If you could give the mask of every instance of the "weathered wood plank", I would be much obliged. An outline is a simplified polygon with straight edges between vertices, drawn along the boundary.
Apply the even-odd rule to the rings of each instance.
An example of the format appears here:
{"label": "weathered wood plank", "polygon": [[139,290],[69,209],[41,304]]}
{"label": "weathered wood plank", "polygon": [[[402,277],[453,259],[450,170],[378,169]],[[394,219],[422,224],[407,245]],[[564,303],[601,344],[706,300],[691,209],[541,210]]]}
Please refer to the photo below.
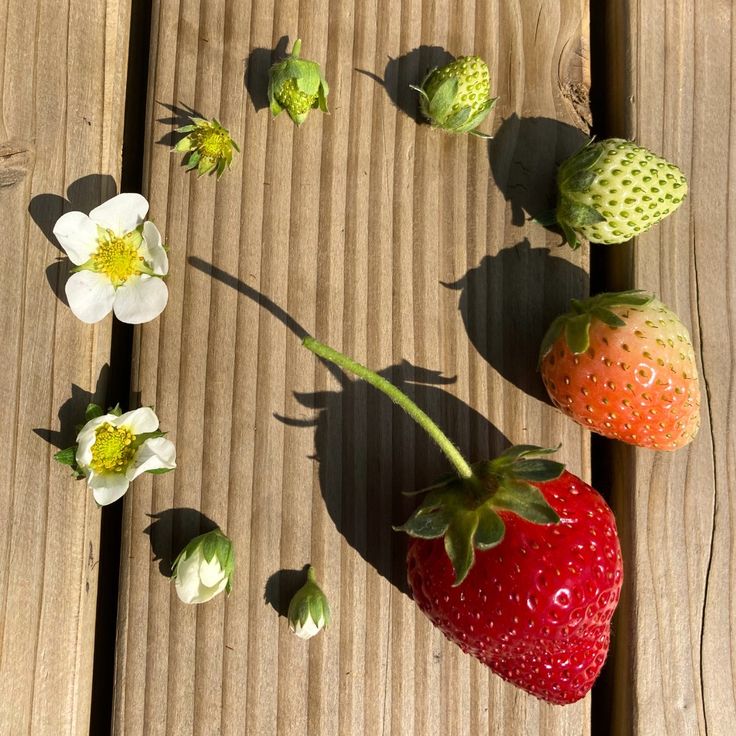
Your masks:
{"label": "weathered wood plank", "polygon": [[736,563],[733,434],[730,429],[734,403],[734,308],[731,297],[736,285],[736,270],[730,250],[734,241],[732,168],[736,151],[731,133],[736,109],[733,84],[735,24],[731,2],[655,2],[616,3],[608,27],[618,40],[621,62],[614,81],[624,105],[613,129],[662,154],[682,167],[690,181],[690,195],[679,211],[638,240],[630,254],[621,254],[619,280],[656,292],[688,325],[700,360],[702,403],[700,434],[690,447],[671,455],[618,448],[617,466],[628,470],[620,475],[616,490],[619,522],[624,534],[627,575],[619,632],[617,704],[614,709],[615,733],[666,736],[732,734],[736,717],[736,607],[733,596]]}
{"label": "weathered wood plank", "polygon": [[[589,474],[589,438],[546,403],[534,367],[538,343],[548,322],[574,296],[587,291],[587,252],[549,251],[558,240],[524,218],[545,208],[557,160],[577,148],[585,121],[588,80],[585,9],[579,1],[527,3],[347,2],[183,2],[154,2],[145,188],[171,249],[170,304],[161,318],[137,331],[133,384],[142,404],[153,404],[179,448],[177,473],[141,480],[125,501],[114,721],[117,733],[176,734],[587,734],[589,701],[563,709],[546,706],[505,684],[444,640],[415,608],[405,591],[404,541],[390,530],[412,506],[400,493],[432,480],[445,467],[441,456],[392,405],[361,384],[329,372],[298,344],[303,329],[348,352],[404,385],[474,458],[498,452],[506,442],[564,443],[566,460],[578,474]],[[445,56],[443,48],[454,54],[477,53],[488,59],[500,103],[487,127],[498,129],[494,143],[444,136],[415,121],[416,99],[407,86]],[[211,519],[235,539],[239,563],[233,595],[197,608],[184,606],[152,560],[151,545],[164,564]],[[299,131],[284,117],[272,122],[262,103],[270,47],[298,30],[306,57],[320,61],[331,86],[329,117],[314,112]],[[187,177],[160,140],[170,131],[168,105],[189,105],[205,116],[217,116],[241,143],[243,153],[222,181]],[[334,606],[334,626],[308,645],[294,638],[280,616],[296,586],[294,572],[312,561]]]}
{"label": "weathered wood plank", "polygon": [[0,489],[0,734],[85,734],[89,732],[100,515],[84,484],[75,483],[51,457],[57,446],[73,444],[74,427],[91,396],[103,401],[106,381],[103,367],[110,351],[110,322],[91,328],[76,320],[59,295],[69,271],[50,233],[54,222],[66,209],[88,210],[114,194],[120,168],[130,2],[122,1],[92,2],[73,0],[69,2],[6,3],[0,17],[0,209],[5,233],[3,267],[0,277],[0,363],[3,367],[0,433],[4,473]]}

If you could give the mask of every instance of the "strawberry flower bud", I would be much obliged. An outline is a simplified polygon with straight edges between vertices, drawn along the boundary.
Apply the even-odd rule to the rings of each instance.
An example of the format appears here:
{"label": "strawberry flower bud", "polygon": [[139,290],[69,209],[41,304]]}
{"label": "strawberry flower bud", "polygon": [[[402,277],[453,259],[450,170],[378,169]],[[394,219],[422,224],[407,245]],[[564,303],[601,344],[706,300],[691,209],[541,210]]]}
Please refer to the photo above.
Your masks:
{"label": "strawberry flower bud", "polygon": [[480,57],[469,56],[459,58],[446,66],[431,70],[419,87],[412,86],[420,95],[420,110],[433,126],[451,133],[471,133],[479,137],[490,138],[490,136],[479,133],[474,129],[488,116],[497,99],[490,97],[490,77],[488,67]]}
{"label": "strawberry flower bud", "polygon": [[297,39],[293,46],[291,55],[271,67],[269,74],[268,99],[273,117],[277,116],[285,109],[296,125],[301,125],[312,108],[319,109],[323,112],[328,113],[326,98],[329,92],[329,88],[318,63],[300,58],[301,40]]}
{"label": "strawberry flower bud", "polygon": [[326,596],[317,584],[314,569],[310,564],[307,573],[307,582],[293,597],[290,603],[288,611],[289,628],[300,638],[307,640],[319,633],[325,626],[329,626],[331,617],[329,605]]}
{"label": "strawberry flower bud", "polygon": [[233,153],[233,149],[239,153],[239,147],[230,136],[228,131],[214,118],[210,121],[196,117],[191,117],[192,123],[177,129],[175,133],[188,133],[185,137],[178,141],[173,150],[177,152],[183,152],[188,154],[186,161],[186,171],[190,171],[196,168],[198,176],[215,173],[219,179],[226,167],[231,168]]}
{"label": "strawberry flower bud", "polygon": [[224,590],[229,594],[232,588],[232,578],[235,566],[233,543],[219,528],[192,539],[177,557],[172,566],[172,574],[177,594],[181,601],[188,604],[206,603]]}

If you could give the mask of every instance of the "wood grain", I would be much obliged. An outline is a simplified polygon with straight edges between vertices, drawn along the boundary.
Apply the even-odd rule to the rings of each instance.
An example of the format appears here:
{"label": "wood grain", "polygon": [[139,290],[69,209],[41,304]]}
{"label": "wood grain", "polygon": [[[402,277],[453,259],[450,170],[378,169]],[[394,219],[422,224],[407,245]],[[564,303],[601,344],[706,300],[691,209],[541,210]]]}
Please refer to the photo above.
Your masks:
{"label": "wood grain", "polygon": [[736,154],[732,133],[736,104],[733,70],[736,23],[731,2],[655,2],[621,3],[612,17],[611,30],[619,38],[621,62],[614,85],[624,97],[616,130],[681,165],[689,179],[690,193],[683,207],[621,255],[619,279],[658,293],[689,326],[700,361],[702,401],[700,434],[689,448],[671,455],[618,449],[617,466],[624,469],[616,488],[619,521],[625,536],[626,588],[621,607],[615,732],[621,734],[680,736],[732,733],[736,717],[736,606],[734,599],[736,560],[736,502],[732,491],[736,469],[731,425],[736,387],[733,380],[736,267],[731,251],[736,233],[731,213],[734,203],[730,178]]}
{"label": "wood grain", "polygon": [[72,481],[68,470],[51,460],[56,447],[74,444],[74,428],[91,396],[104,401],[106,374],[103,368],[110,349],[110,321],[91,327],[78,322],[61,299],[69,268],[50,231],[64,210],[92,208],[114,194],[120,168],[130,2],[42,1],[35,3],[4,3],[0,24],[0,207],[5,236],[3,266],[0,276],[0,361],[4,371],[0,407],[0,441],[4,471],[0,491],[0,734],[89,734],[100,514],[84,484]]}
{"label": "wood grain", "polygon": [[[586,734],[589,730],[589,701],[563,709],[546,706],[506,684],[443,639],[418,611],[406,593],[403,540],[389,529],[412,508],[400,491],[421,487],[444,470],[443,458],[398,410],[368,387],[321,365],[298,342],[305,330],[381,371],[406,389],[474,459],[498,452],[507,442],[564,443],[564,458],[579,475],[589,475],[589,438],[546,404],[534,366],[541,333],[569,298],[587,293],[587,250],[574,255],[527,218],[549,206],[556,162],[577,148],[587,119],[587,12],[580,0],[530,3],[308,0],[214,2],[157,2],[153,9],[144,191],[171,250],[170,303],[160,319],[136,331],[133,389],[143,404],[153,404],[178,448],[177,472],[140,480],[125,502],[114,721],[117,734],[222,734]],[[416,97],[408,88],[447,53],[478,53],[488,61],[499,102],[486,127],[497,131],[494,142],[444,135],[416,122]],[[331,86],[329,117],[314,112],[298,131],[284,116],[273,122],[264,106],[265,75],[280,37],[303,38],[303,55],[321,62]],[[181,604],[165,574],[175,552],[209,523],[220,525],[235,541],[238,564],[233,594],[196,608]],[[221,182],[187,176],[164,144],[171,131],[171,109],[187,107],[222,120],[244,151]],[[333,605],[334,625],[307,645],[289,633],[283,612],[307,562],[314,564]]]}

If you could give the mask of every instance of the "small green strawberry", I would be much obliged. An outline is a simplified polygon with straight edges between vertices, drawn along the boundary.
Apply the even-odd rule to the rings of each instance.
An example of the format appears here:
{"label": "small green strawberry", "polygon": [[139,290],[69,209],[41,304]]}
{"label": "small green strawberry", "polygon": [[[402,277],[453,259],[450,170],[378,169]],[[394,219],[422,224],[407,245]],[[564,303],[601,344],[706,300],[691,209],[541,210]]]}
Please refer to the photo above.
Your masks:
{"label": "small green strawberry", "polygon": [[291,55],[270,67],[269,76],[268,97],[272,114],[275,118],[285,109],[295,124],[300,125],[306,118],[310,109],[317,108],[324,112],[328,112],[326,98],[330,90],[317,62],[300,59],[301,40],[297,39],[293,46]]}
{"label": "small green strawberry", "polygon": [[490,77],[487,64],[478,56],[468,56],[459,58],[445,66],[431,70],[419,87],[412,86],[420,95],[420,110],[433,126],[452,133],[468,133],[485,138],[491,137],[474,130],[488,116],[497,99],[490,97]]}
{"label": "small green strawberry", "polygon": [[579,247],[576,232],[595,243],[613,244],[622,243],[646,231],[680,206],[688,191],[687,181],[679,168],[630,141],[612,138],[589,143],[560,166],[557,179],[559,191],[556,218],[572,248]]}
{"label": "small green strawberry", "polygon": [[186,171],[197,170],[198,177],[207,174],[215,173],[219,180],[226,168],[230,169],[234,151],[241,151],[228,132],[215,118],[208,120],[197,117],[190,117],[191,123],[179,128],[174,132],[187,134],[174,146],[173,151],[187,154],[185,163]]}

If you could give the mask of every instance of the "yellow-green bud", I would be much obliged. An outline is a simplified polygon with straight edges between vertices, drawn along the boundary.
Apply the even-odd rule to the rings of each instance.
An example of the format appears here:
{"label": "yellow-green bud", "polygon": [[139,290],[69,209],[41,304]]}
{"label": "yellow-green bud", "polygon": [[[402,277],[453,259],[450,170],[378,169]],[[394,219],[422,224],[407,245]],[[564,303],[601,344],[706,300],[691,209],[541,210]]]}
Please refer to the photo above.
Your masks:
{"label": "yellow-green bud", "polygon": [[239,147],[230,136],[228,131],[214,118],[210,121],[196,117],[191,117],[192,123],[177,129],[175,133],[186,133],[187,135],[178,141],[173,150],[177,152],[188,153],[185,163],[186,171],[197,169],[198,176],[216,172],[218,180],[224,171],[226,166],[230,168],[233,156],[233,149],[239,153]]}
{"label": "yellow-green bud", "polygon": [[289,628],[299,637],[306,640],[320,632],[325,626],[329,626],[331,617],[329,605],[325,595],[316,582],[314,567],[310,565],[307,572],[307,582],[293,597],[290,603],[288,611]]}
{"label": "yellow-green bud", "polygon": [[294,44],[291,55],[272,66],[269,72],[268,98],[272,114],[275,118],[285,109],[295,124],[300,125],[306,118],[310,109],[319,109],[323,112],[328,112],[326,99],[329,92],[329,88],[318,63],[300,58],[301,40],[297,39]]}

